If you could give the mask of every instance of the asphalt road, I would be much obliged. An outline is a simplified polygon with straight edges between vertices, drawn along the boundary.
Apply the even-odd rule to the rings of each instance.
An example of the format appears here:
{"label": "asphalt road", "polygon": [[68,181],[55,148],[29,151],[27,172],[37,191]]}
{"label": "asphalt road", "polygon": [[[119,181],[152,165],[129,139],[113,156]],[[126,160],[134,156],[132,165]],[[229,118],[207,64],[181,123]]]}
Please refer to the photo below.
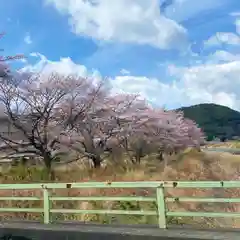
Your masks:
{"label": "asphalt road", "polygon": [[144,226],[140,227],[126,226],[117,226],[90,224],[55,224],[47,225],[36,223],[7,222],[7,223],[0,223],[0,239],[9,240],[78,240],[82,239],[95,240],[102,240],[106,239],[119,240],[180,240],[211,240],[215,239],[222,240],[240,240],[240,231],[227,231],[219,230],[219,231],[184,229],[183,228],[175,229],[162,230],[152,227],[152,228]]}

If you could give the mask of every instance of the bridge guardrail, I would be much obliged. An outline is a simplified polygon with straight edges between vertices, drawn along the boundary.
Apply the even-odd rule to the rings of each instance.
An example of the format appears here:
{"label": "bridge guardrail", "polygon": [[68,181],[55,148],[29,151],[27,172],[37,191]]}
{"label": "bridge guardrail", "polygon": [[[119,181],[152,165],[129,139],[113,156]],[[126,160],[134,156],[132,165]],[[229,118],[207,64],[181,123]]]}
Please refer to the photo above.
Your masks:
{"label": "bridge guardrail", "polygon": [[[240,203],[240,198],[221,198],[177,197],[165,197],[165,189],[172,188],[202,188],[206,189],[213,188],[240,188],[240,181],[151,181],[149,182],[92,182],[70,183],[59,183],[15,184],[0,184],[0,190],[28,190],[41,189],[43,192],[43,197],[37,197],[33,196],[29,197],[15,197],[11,196],[5,197],[0,197],[0,201],[6,200],[11,201],[19,200],[26,201],[43,201],[43,208],[0,208],[0,212],[22,212],[43,213],[44,217],[44,223],[47,224],[51,223],[51,213],[60,213],[91,214],[107,214],[116,215],[120,214],[125,215],[150,215],[158,217],[158,224],[159,228],[167,228],[167,217],[227,217],[240,217],[240,213],[226,212],[185,212],[169,211],[166,206],[166,203],[171,202],[202,202],[209,203],[207,202],[216,203]],[[51,201],[127,201],[150,202],[156,202],[157,207],[157,211],[141,210],[134,211],[124,210],[107,210],[99,209],[95,210],[77,209],[56,209],[51,207]],[[154,190],[155,194],[153,197],[137,196],[115,197],[98,196],[90,197],[66,197],[56,196],[52,197],[49,190],[58,189],[71,189],[78,188],[78,189],[95,188],[121,188],[125,189],[130,188],[146,189],[146,188]]]}

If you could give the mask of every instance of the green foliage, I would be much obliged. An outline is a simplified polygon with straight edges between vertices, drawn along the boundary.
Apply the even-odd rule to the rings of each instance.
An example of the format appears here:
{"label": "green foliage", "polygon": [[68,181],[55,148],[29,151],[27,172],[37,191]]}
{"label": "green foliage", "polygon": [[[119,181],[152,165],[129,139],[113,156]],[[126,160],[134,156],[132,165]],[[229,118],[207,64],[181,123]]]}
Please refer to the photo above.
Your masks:
{"label": "green foliage", "polygon": [[227,107],[214,104],[201,104],[188,107],[184,107],[176,110],[184,111],[184,117],[194,120],[203,130],[207,136],[207,140],[211,141],[215,138],[219,138],[221,140],[225,138],[228,139],[232,139],[233,137],[240,136],[240,112],[234,110]]}
{"label": "green foliage", "polygon": [[12,181],[18,183],[22,183],[27,182],[25,183],[34,182],[48,182],[50,181],[50,177],[46,169],[35,166],[27,167],[23,165],[17,165],[19,166],[12,167],[8,172],[8,174],[4,174],[4,177],[6,181],[10,181],[10,177]]}

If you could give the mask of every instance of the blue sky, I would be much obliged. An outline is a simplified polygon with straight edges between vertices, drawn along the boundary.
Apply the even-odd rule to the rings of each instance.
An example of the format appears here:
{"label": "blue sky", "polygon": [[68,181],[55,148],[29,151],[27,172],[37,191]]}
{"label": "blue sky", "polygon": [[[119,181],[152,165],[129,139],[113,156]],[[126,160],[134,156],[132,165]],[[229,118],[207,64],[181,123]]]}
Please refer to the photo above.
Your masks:
{"label": "blue sky", "polygon": [[212,102],[228,106],[235,109],[240,110],[240,47],[240,0],[203,0],[199,1],[189,0],[90,0],[9,0],[0,5],[0,30],[8,33],[1,41],[1,48],[5,48],[5,54],[23,53],[28,59],[24,62],[18,62],[16,67],[20,68],[47,71],[61,71],[83,75],[103,78],[108,77],[114,92],[123,92],[138,93],[149,100],[153,105],[164,106],[171,108],[206,102]]}

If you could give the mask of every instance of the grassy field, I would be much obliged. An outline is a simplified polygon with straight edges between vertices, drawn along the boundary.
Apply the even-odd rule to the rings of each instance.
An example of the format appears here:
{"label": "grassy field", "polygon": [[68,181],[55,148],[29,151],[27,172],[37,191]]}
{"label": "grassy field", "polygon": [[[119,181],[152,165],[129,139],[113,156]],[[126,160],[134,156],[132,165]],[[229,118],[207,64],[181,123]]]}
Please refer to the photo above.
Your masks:
{"label": "grassy field", "polygon": [[218,143],[208,144],[208,147],[215,147],[213,148],[217,147],[232,148],[240,148],[240,141],[237,141],[233,140],[235,141],[220,142]]}
{"label": "grassy field", "polygon": [[[226,153],[200,153],[192,150],[175,156],[169,157],[168,161],[164,163],[157,161],[155,156],[151,156],[145,157],[140,165],[125,165],[119,159],[118,164],[108,164],[103,168],[99,170],[90,169],[87,164],[83,164],[79,162],[55,169],[56,174],[56,178],[55,182],[71,182],[94,181],[144,181],[167,180],[235,180],[239,179],[240,174],[240,156],[236,156]],[[91,221],[105,223],[127,223],[132,224],[143,223],[156,224],[158,220],[154,217],[140,216],[135,217],[123,216],[90,215],[88,214],[53,214],[53,220],[68,220]],[[0,183],[18,183],[49,182],[44,170],[34,167],[27,168],[19,166],[8,169],[2,169],[0,176]],[[133,210],[142,209],[156,209],[156,204],[121,202],[59,202],[53,202],[53,207],[58,208],[97,209],[129,209]],[[70,196],[121,196],[140,195],[149,196],[154,193],[146,190],[127,189],[129,190],[115,189],[100,190],[92,189],[87,190],[69,189],[53,191],[51,195]],[[240,204],[226,204],[222,203],[216,204],[211,203],[207,204],[189,203],[171,203],[167,207],[172,210],[187,211],[218,211],[235,212],[240,211]],[[192,224],[197,226],[210,227],[232,227],[236,228],[240,227],[240,221],[229,218],[225,219],[195,218],[169,218],[167,222],[177,224]],[[192,189],[176,189],[167,191],[168,196],[184,196],[235,197],[239,196],[239,190],[222,190],[212,189],[208,190]],[[43,218],[39,214],[27,213],[10,213],[4,214],[0,214],[1,219],[11,219],[16,218],[32,220],[39,220]],[[41,203],[37,201],[32,202],[10,201],[1,201],[0,207],[41,207]],[[37,191],[18,191],[0,191],[0,196],[41,196],[41,192]]]}

